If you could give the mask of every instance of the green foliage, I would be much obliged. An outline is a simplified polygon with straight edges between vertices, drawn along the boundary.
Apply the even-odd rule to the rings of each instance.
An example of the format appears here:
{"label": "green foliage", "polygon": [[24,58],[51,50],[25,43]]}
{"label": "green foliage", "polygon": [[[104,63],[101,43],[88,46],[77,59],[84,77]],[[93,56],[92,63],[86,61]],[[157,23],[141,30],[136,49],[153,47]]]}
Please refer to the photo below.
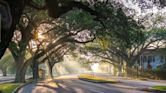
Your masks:
{"label": "green foliage", "polygon": [[66,14],[65,18],[65,22],[70,24],[68,25],[74,27],[77,29],[81,28],[84,29],[91,29],[96,28],[94,27],[98,24],[94,22],[93,17],[93,15],[92,17],[89,13],[85,12],[81,11],[83,10],[73,10],[75,11],[71,11]]}
{"label": "green foliage", "polygon": [[152,89],[163,91],[166,91],[166,86],[153,86]]}
{"label": "green foliage", "polygon": [[[85,36],[86,40],[89,40],[89,38],[93,37],[96,32],[96,30],[99,25],[99,23],[93,20],[95,18],[88,13],[81,10],[76,9],[71,11],[70,11],[56,20],[55,19],[56,24],[55,24],[53,29],[52,29],[54,34],[51,34],[54,39],[60,38],[66,36],[66,38],[64,39],[68,40],[69,38],[69,41],[76,40],[75,37],[76,37],[83,33]],[[70,49],[75,49],[75,44],[74,42],[70,42]],[[87,30],[88,34],[89,35],[85,34]]]}
{"label": "green foliage", "polygon": [[148,32],[146,32],[147,36],[151,37],[150,36],[153,38],[158,39],[166,39],[166,29],[164,28],[154,28]]}
{"label": "green foliage", "polygon": [[75,10],[69,12],[64,15],[60,18],[56,20],[55,28],[53,29],[55,34],[59,36],[60,35],[65,35],[72,31],[75,32],[79,32],[85,30],[90,30],[92,32],[96,31],[94,30],[98,25],[100,23],[98,23],[93,20],[93,15],[92,17],[89,13],[83,12],[85,11],[75,9]]}
{"label": "green foliage", "polygon": [[[101,56],[102,58],[104,54],[104,58],[108,56],[106,55],[109,54],[108,57],[109,59],[118,57],[116,58],[121,58],[127,62],[132,65],[139,57],[140,53],[142,53],[144,49],[142,48],[148,48],[144,46],[146,46],[146,43],[148,43],[154,40],[159,39],[164,39],[166,34],[166,33],[165,29],[153,29],[149,31],[145,30],[142,25],[138,24],[133,18],[126,16],[126,15],[121,8],[116,8],[111,4],[103,5],[99,3],[100,4],[96,5],[96,10],[102,14],[105,18],[101,18],[102,21],[105,27],[103,27],[100,25],[101,26],[96,32],[98,38],[94,44],[88,45],[88,50],[92,50],[94,54]],[[95,43],[97,42],[98,44]]]}
{"label": "green foliage", "polygon": [[0,61],[0,66],[4,67],[8,67],[12,65],[10,64],[13,64],[14,62],[14,60],[11,54],[10,53],[6,53],[2,58]]}
{"label": "green foliage", "polygon": [[41,6],[44,5],[44,0],[32,0],[33,2]]}
{"label": "green foliage", "polygon": [[15,65],[13,57],[9,51],[7,51],[0,61],[0,68],[4,69],[2,70],[8,70],[6,71],[10,74],[14,74],[16,70],[16,65]]}
{"label": "green foliage", "polygon": [[142,43],[145,39],[144,32],[140,29],[142,29],[142,26],[137,23],[133,18],[126,16],[126,15],[121,8],[115,8],[111,3],[105,4],[103,4],[99,2],[99,3],[96,4],[96,10],[101,13],[102,16],[104,16],[104,18],[101,18],[102,21],[105,27],[100,27],[100,29],[98,29],[97,34],[99,38],[99,42],[101,42],[105,44],[105,46],[101,45],[104,47],[108,46],[108,42],[109,40],[109,44],[114,45],[116,47],[125,49],[129,48],[130,50],[135,44],[139,44]]}
{"label": "green foliage", "polygon": [[0,84],[0,91],[3,93],[12,93],[12,91],[15,91],[13,90],[21,84],[15,83],[6,83],[4,84]]}

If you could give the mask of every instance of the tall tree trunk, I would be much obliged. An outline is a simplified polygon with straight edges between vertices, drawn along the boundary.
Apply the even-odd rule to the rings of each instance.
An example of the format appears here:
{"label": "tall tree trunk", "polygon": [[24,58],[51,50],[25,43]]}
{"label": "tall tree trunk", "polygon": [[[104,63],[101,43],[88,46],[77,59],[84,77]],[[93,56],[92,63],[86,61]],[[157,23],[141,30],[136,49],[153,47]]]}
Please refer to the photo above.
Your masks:
{"label": "tall tree trunk", "polygon": [[16,71],[15,82],[20,83],[24,83],[25,81],[25,77],[28,65],[27,64],[23,64],[23,66],[18,68],[17,69]]}
{"label": "tall tree trunk", "polygon": [[15,82],[20,83],[21,83],[25,82],[25,78],[26,68],[24,68],[22,62],[21,64],[17,64],[16,73],[15,78]]}
{"label": "tall tree trunk", "polygon": [[7,70],[6,72],[7,68],[3,68],[1,69],[2,71],[3,76],[7,76]]}
{"label": "tall tree trunk", "polygon": [[20,82],[25,82],[23,79],[22,75],[22,71],[23,63],[24,60],[22,56],[20,56],[20,58],[15,59],[16,67],[16,73],[15,78],[15,82],[19,83]]}
{"label": "tall tree trunk", "polygon": [[33,79],[37,81],[39,77],[39,73],[38,62],[34,61],[33,60],[32,67],[33,75]]}
{"label": "tall tree trunk", "polygon": [[16,69],[15,82],[20,83],[26,82],[25,81],[25,77],[28,65],[27,63],[24,63],[24,58],[20,57],[16,62]]}
{"label": "tall tree trunk", "polygon": [[128,73],[126,73],[128,77],[131,77],[132,75],[132,69],[131,60],[129,59],[124,61],[126,61],[126,72]]}
{"label": "tall tree trunk", "polygon": [[51,67],[49,67],[49,75],[52,80],[53,78],[53,68]]}
{"label": "tall tree trunk", "polygon": [[47,63],[49,72],[49,76],[52,80],[53,78],[53,69],[52,71],[53,67],[52,65],[51,67],[51,63],[48,61]]}

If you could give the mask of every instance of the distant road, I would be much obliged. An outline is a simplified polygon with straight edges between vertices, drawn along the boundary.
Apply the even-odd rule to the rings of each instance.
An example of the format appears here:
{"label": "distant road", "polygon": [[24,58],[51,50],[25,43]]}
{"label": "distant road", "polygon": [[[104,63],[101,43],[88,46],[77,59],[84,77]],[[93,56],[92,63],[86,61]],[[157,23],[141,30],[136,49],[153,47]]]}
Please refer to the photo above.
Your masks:
{"label": "distant road", "polygon": [[[0,73],[0,85],[2,83],[13,82],[15,78],[15,76],[13,75],[2,76]],[[30,76],[26,76],[26,79],[32,77]]]}
{"label": "distant road", "polygon": [[5,77],[1,75],[0,76],[0,83],[3,83],[10,82],[14,81],[14,76],[5,76]]}
{"label": "distant road", "polygon": [[154,86],[159,86],[157,85],[161,86],[159,85],[166,86],[166,80],[153,80],[149,79],[145,80],[131,79],[128,78],[128,79],[124,77],[119,77],[111,76],[108,74],[101,74],[97,73],[99,74],[95,73],[96,77],[97,76],[108,78],[112,78],[121,82],[119,85],[131,87],[140,88],[146,88]]}

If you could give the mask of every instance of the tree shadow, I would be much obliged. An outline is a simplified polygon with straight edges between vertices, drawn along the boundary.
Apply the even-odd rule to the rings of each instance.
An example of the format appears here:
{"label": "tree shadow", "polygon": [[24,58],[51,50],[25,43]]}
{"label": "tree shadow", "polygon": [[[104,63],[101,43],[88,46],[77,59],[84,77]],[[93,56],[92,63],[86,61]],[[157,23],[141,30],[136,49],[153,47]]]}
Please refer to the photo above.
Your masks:
{"label": "tree shadow", "polygon": [[[99,86],[93,86],[90,84],[91,85],[87,84],[89,85],[83,83],[79,83],[76,81],[75,83],[75,79],[71,80],[52,80],[45,83],[41,82],[43,83],[34,83],[33,86],[35,86],[28,89],[30,91],[26,92],[27,91],[26,87],[23,88],[21,92],[17,92],[20,93],[98,93],[100,92],[100,89],[102,89],[101,91],[104,91],[104,93],[125,93],[120,90],[112,89],[113,88],[109,89],[101,88]],[[54,87],[49,85],[48,83],[50,82],[51,83],[55,83],[57,86]]]}
{"label": "tree shadow", "polygon": [[[27,90],[26,87],[23,88],[21,92],[18,93],[80,93],[77,91],[78,87],[72,87],[69,85],[63,85],[63,82],[59,82],[55,84],[58,86],[57,87],[53,87],[47,84],[41,84],[35,83],[33,86],[35,87],[30,87],[32,88],[28,90],[28,92],[26,92]],[[88,92],[84,92],[82,93],[86,93]],[[80,90],[83,91],[85,90]],[[55,81],[53,82],[55,83]]]}

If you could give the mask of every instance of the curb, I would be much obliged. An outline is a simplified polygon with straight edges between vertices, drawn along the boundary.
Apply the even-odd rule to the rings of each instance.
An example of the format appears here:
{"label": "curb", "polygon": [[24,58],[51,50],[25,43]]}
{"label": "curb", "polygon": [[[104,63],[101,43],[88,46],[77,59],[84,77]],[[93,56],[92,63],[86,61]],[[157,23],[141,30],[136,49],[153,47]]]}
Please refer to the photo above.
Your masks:
{"label": "curb", "polygon": [[19,90],[23,87],[33,82],[34,81],[30,81],[32,82],[24,83],[15,88],[12,92],[13,93],[18,93]]}
{"label": "curb", "polygon": [[[137,87],[133,88],[121,87],[119,88],[130,89],[131,89],[143,91],[149,92],[153,92],[157,93],[155,92],[160,93],[166,93],[166,90],[162,91],[163,90],[156,90],[150,87],[146,88],[135,88]],[[79,79],[86,82],[87,81],[88,82],[95,83],[99,83],[101,82],[97,82],[89,80],[83,79]],[[102,83],[103,83],[103,82],[102,81]],[[118,85],[118,87],[119,87],[119,86]]]}
{"label": "curb", "polygon": [[162,93],[166,93],[166,90],[158,90],[151,87],[147,88],[152,91]]}
{"label": "curb", "polygon": [[154,92],[161,93],[166,93],[166,90],[157,90],[150,87],[148,88],[143,88],[139,90],[150,92]]}

